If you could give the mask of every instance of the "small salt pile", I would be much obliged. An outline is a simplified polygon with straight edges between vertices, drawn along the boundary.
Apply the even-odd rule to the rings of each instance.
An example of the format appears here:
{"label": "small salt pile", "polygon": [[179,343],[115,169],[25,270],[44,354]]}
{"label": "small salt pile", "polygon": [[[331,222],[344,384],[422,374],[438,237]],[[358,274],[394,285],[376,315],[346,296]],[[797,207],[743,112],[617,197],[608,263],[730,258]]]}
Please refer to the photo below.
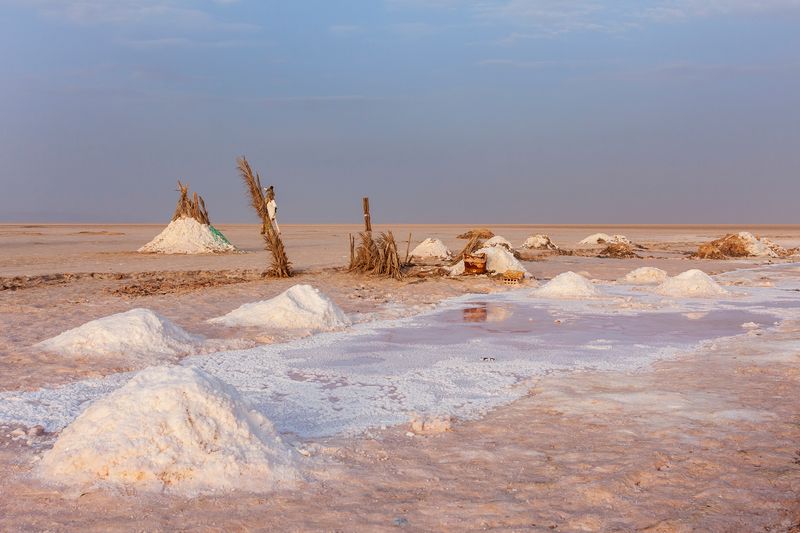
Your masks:
{"label": "small salt pile", "polygon": [[292,287],[272,299],[245,304],[223,316],[211,319],[209,323],[235,327],[242,326],[253,326],[267,328],[322,330],[331,330],[347,326],[351,323],[342,310],[322,292],[308,284],[299,284]]}
{"label": "small salt pile", "polygon": [[138,308],[126,312],[115,314],[91,321],[34,345],[39,349],[72,357],[91,356],[119,357],[124,359],[156,363],[190,353],[202,343],[202,337],[190,334],[167,319],[148,309]]}
{"label": "small salt pile", "polygon": [[668,273],[661,269],[653,267],[640,267],[628,273],[624,278],[624,282],[631,284],[636,284],[641,285],[662,283],[664,281],[668,278]]}
{"label": "small salt pile", "polygon": [[613,244],[631,244],[630,240],[625,235],[613,235],[613,236],[603,233],[595,233],[580,241],[579,244],[586,245]]}
{"label": "small salt pile", "polygon": [[137,251],[141,253],[192,254],[230,252],[237,250],[217,229],[208,224],[204,224],[191,217],[185,217],[174,220],[156,237]]}
{"label": "small salt pile", "polygon": [[108,485],[124,486],[146,491],[165,492],[187,496],[236,489],[260,492],[290,483],[297,478],[292,452],[281,440],[267,419],[250,408],[233,388],[194,367],[152,367],[139,373],[121,388],[94,402],[61,433],[52,449],[45,453],[36,468],[37,475],[46,481],[81,488]]}
{"label": "small salt pile", "polygon": [[513,246],[511,242],[505,238],[501,236],[494,236],[484,242],[483,247],[496,247],[500,246],[505,248],[510,251],[513,250]]}
{"label": "small salt pile", "polygon": [[697,269],[693,269],[684,272],[678,275],[667,279],[654,289],[655,292],[664,296],[677,297],[710,297],[723,296],[729,294],[729,292],[717,284],[712,278],[702,271]]}
{"label": "small salt pile", "polygon": [[541,287],[532,291],[532,295],[536,297],[547,298],[592,298],[602,296],[602,292],[595,287],[591,282],[582,276],[573,272],[569,271],[560,274]]}
{"label": "small salt pile", "polygon": [[452,256],[451,252],[443,242],[437,238],[427,238],[418,245],[411,251],[410,256],[412,258],[425,260],[426,259],[448,259]]}
{"label": "small salt pile", "polygon": [[538,249],[557,250],[558,246],[553,243],[551,239],[548,235],[541,234],[537,234],[529,237],[525,240],[521,247],[527,249]]}
{"label": "small salt pile", "polygon": [[750,256],[761,257],[780,257],[786,255],[786,250],[779,245],[765,238],[756,237],[751,232],[738,232],[738,237],[745,243],[746,249]]}

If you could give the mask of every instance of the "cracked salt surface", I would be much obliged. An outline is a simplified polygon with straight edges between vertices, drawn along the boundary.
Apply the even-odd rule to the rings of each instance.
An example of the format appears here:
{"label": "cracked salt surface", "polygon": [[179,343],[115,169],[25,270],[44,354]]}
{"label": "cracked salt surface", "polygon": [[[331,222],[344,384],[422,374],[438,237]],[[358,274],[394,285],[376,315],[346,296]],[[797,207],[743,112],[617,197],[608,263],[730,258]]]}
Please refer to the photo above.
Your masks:
{"label": "cracked salt surface", "polygon": [[[431,311],[411,318],[359,324],[346,331],[325,333],[283,344],[268,345],[252,349],[194,356],[184,359],[181,364],[194,365],[234,386],[253,406],[272,421],[278,431],[308,437],[358,433],[372,427],[404,423],[415,413],[477,417],[490,408],[510,402],[528,392],[527,379],[555,372],[583,370],[635,370],[655,360],[695,349],[706,341],[734,335],[752,335],[785,319],[800,317],[800,295],[797,277],[771,267],[737,272],[736,279],[753,280],[768,274],[775,282],[775,287],[725,286],[731,294],[718,299],[665,298],[640,287],[621,284],[603,284],[604,298],[588,300],[555,300],[532,297],[529,289],[489,295],[469,295],[447,301]],[[133,374],[125,373],[32,392],[0,393],[0,421],[32,426],[40,423],[50,432],[66,426],[95,399],[123,385]]]}

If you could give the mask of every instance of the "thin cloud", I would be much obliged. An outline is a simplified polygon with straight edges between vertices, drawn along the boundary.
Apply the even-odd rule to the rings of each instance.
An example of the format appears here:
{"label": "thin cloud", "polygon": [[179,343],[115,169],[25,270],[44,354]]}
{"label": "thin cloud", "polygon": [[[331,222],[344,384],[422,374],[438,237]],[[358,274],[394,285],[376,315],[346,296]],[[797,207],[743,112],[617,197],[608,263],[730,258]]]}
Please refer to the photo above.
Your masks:
{"label": "thin cloud", "polygon": [[509,59],[484,59],[476,63],[480,66],[501,66],[526,69],[539,69],[577,66],[576,63],[553,61],[528,61]]}
{"label": "thin cloud", "polygon": [[595,32],[618,33],[641,27],[646,24],[670,22],[705,17],[800,12],[800,0],[651,0],[647,1],[625,0],[612,1],[590,0],[485,0],[481,2],[472,2],[465,0],[386,0],[388,6],[394,9],[410,8],[457,9],[469,15],[475,24],[512,28],[507,37],[500,40],[498,44],[512,44],[518,41],[581,32]]}
{"label": "thin cloud", "polygon": [[121,44],[131,48],[144,50],[148,49],[171,48],[234,48],[262,46],[263,43],[247,40],[231,39],[209,40],[202,40],[185,37],[162,37],[164,38],[140,39],[130,39],[118,41]]}
{"label": "thin cloud", "polygon": [[384,100],[385,98],[360,95],[311,95],[309,96],[283,96],[267,97],[259,99],[260,102],[267,104],[330,104],[375,102]]}
{"label": "thin cloud", "polygon": [[[133,26],[168,25],[175,29],[200,30],[244,31],[258,29],[256,25],[249,23],[233,22],[221,20],[210,12],[197,7],[197,2],[190,2],[183,0],[16,0],[0,0],[0,3],[11,4],[31,8],[46,17],[73,24],[84,25],[110,25]],[[218,5],[232,5],[236,0],[215,0],[211,3]]]}

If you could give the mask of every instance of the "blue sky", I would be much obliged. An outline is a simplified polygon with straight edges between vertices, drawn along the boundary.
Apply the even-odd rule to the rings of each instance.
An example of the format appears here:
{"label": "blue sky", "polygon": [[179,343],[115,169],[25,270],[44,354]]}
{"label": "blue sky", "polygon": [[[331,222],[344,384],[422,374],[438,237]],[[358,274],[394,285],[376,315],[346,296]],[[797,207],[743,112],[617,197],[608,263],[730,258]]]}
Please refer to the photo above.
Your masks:
{"label": "blue sky", "polygon": [[156,222],[168,219],[175,202],[175,179],[183,179],[205,197],[216,222],[253,221],[235,172],[235,157],[245,153],[266,183],[275,183],[282,220],[288,223],[359,222],[360,196],[370,195],[376,222],[657,223],[796,223],[800,193],[800,0],[652,0],[603,2],[598,0],[327,0],[0,0],[0,221]]}

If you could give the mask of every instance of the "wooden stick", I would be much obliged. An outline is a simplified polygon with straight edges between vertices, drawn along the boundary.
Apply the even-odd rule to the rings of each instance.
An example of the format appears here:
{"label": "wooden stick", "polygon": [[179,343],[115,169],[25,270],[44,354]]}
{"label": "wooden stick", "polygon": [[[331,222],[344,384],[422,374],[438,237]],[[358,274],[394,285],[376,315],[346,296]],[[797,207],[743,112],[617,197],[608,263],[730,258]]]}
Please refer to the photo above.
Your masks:
{"label": "wooden stick", "polygon": [[364,217],[365,231],[370,232],[372,231],[370,211],[369,201],[369,197],[364,197],[362,201],[363,207]]}
{"label": "wooden stick", "polygon": [[408,264],[409,261],[410,247],[412,237],[412,233],[410,231],[408,241],[404,264]]}
{"label": "wooden stick", "polygon": [[355,265],[355,239],[352,234],[348,234],[349,238],[350,246],[350,264],[349,269],[353,269]]}

